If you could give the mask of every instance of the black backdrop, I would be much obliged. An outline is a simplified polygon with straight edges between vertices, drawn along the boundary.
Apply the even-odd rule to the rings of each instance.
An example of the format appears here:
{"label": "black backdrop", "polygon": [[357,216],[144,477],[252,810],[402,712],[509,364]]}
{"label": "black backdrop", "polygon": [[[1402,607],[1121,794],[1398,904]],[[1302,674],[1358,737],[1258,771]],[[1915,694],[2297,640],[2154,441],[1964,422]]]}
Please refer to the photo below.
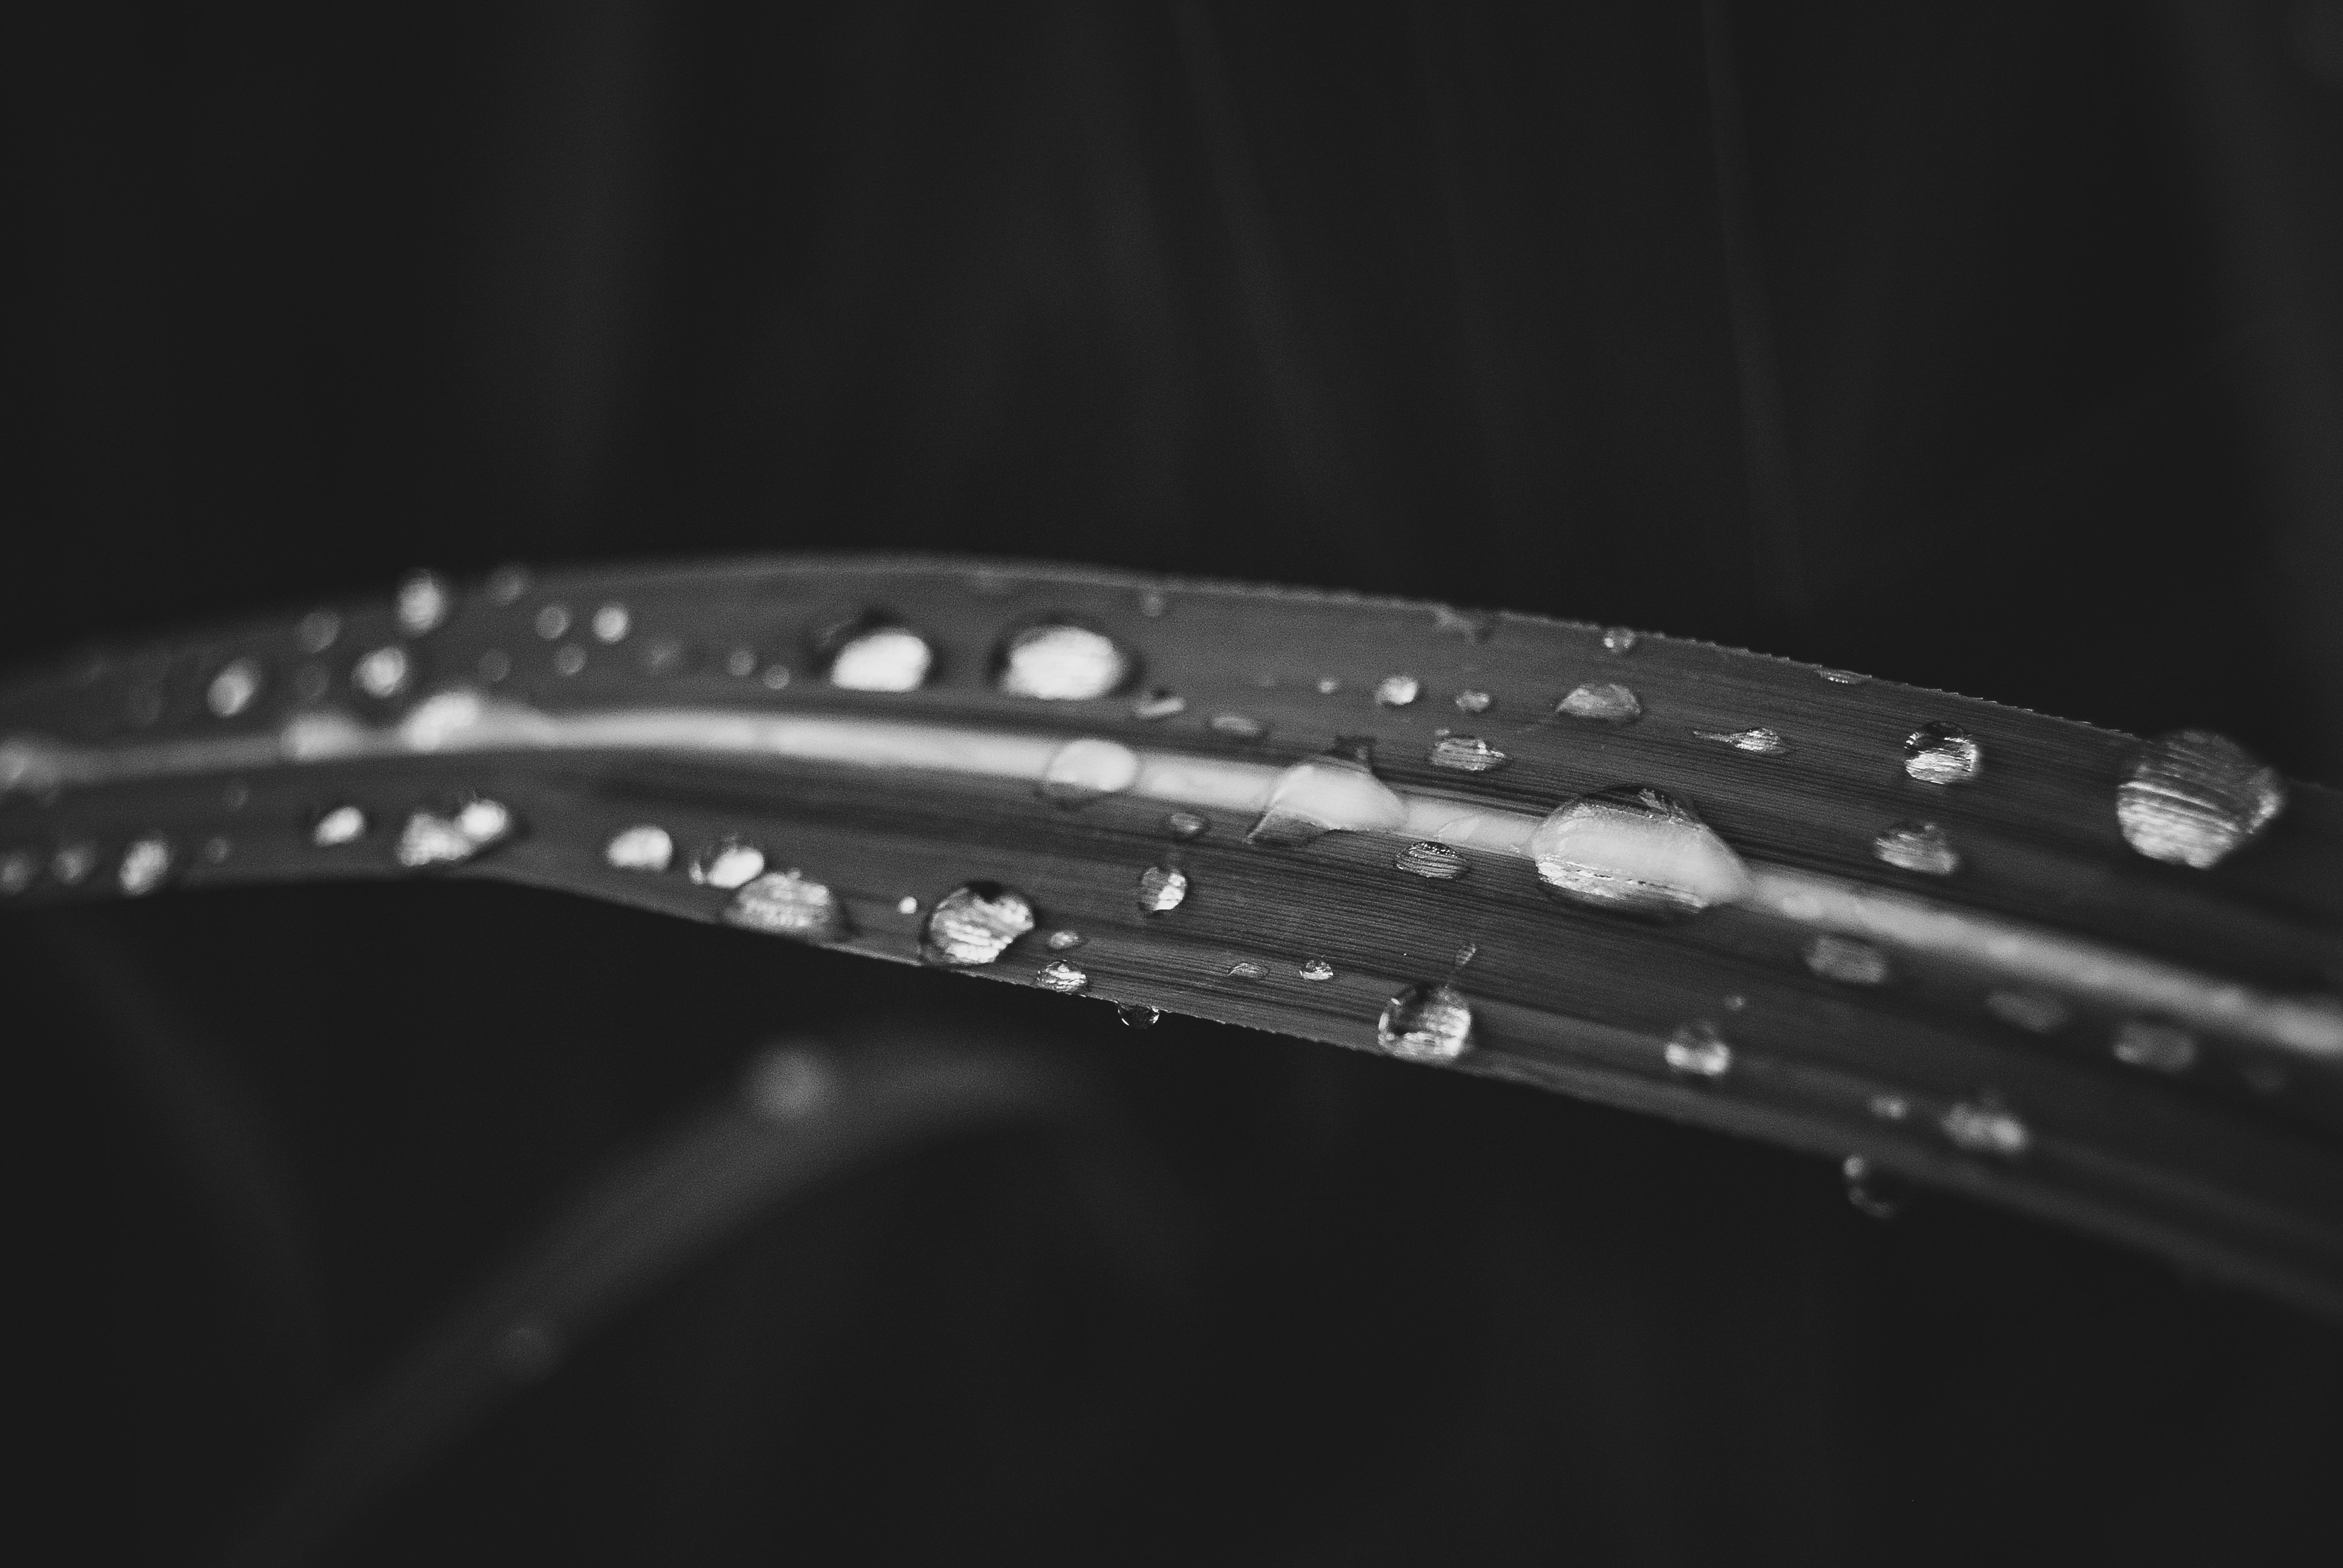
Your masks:
{"label": "black backdrop", "polygon": [[[401,568],[790,549],[942,548],[1386,591],[1650,626],[2140,729],[2209,724],[2302,775],[2343,776],[2343,8],[2329,5],[757,7],[498,2],[456,10],[85,5],[0,23],[10,126],[1,654],[384,585]],[[0,930],[20,1147],[18,1289],[43,1324],[15,1346],[47,1475],[22,1518],[67,1524],[94,1560],[185,1561],[207,1552],[318,1412],[588,1176],[728,1083],[759,1040],[865,1031],[1017,1038],[1096,1072],[1202,1220],[1195,1295],[1167,1316],[1123,1299],[1047,1163],[1011,1139],[950,1145],[840,1182],[701,1262],[369,1519],[349,1561],[2329,1561],[2343,1372],[2333,1332],[2098,1246],[1943,1199],[1883,1226],[1849,1211],[1830,1167],[1503,1088],[1180,1020],[1130,1033],[1108,1011],[509,890],[426,886],[236,893],[47,916],[166,1026],[125,1044],[22,916]]]}

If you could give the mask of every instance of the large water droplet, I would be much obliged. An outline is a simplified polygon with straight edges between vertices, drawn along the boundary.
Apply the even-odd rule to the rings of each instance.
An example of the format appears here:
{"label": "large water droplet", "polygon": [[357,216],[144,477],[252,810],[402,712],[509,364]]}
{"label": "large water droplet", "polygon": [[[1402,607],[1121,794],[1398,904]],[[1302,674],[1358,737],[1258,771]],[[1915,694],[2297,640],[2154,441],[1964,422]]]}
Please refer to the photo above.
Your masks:
{"label": "large water droplet", "polygon": [[1162,1015],[1159,1009],[1138,1004],[1126,1004],[1117,1008],[1117,1016],[1120,1022],[1127,1028],[1142,1029],[1153,1027],[1160,1021]]}
{"label": "large water droplet", "polygon": [[1375,688],[1374,699],[1379,705],[1389,708],[1398,708],[1413,705],[1421,694],[1421,683],[1413,675],[1394,674],[1383,678]]}
{"label": "large water droplet", "polygon": [[1050,962],[1038,973],[1038,982],[1044,988],[1061,994],[1078,994],[1089,985],[1089,976],[1083,970],[1066,960],[1060,960]]}
{"label": "large water droplet", "polygon": [[2119,1026],[2112,1045],[2114,1057],[2126,1064],[2161,1072],[2177,1073],[2187,1070],[2197,1060],[2198,1048],[2195,1037],[2187,1030],[2167,1023],[2141,1020],[2127,1020]]}
{"label": "large water droplet", "polygon": [[396,598],[396,616],[401,629],[409,636],[422,636],[435,629],[446,620],[451,607],[451,595],[444,580],[430,571],[417,571],[400,583]]}
{"label": "large water droplet", "polygon": [[767,859],[759,846],[729,836],[710,843],[695,855],[688,869],[692,882],[728,890],[739,889],[764,871]]}
{"label": "large water droplet", "polygon": [[410,814],[404,823],[394,852],[398,864],[412,869],[462,863],[515,835],[518,824],[508,807],[492,799],[474,795],[441,809],[419,809]]}
{"label": "large water droplet", "polygon": [[1882,831],[1874,841],[1873,851],[1877,859],[1902,869],[1934,876],[1952,875],[1962,863],[1946,829],[1935,823],[1915,821],[1897,824]]}
{"label": "large water droplet", "polygon": [[1138,880],[1138,906],[1143,913],[1161,914],[1178,909],[1187,896],[1191,881],[1184,871],[1168,865],[1156,865],[1143,869]]}
{"label": "large water droplet", "polygon": [[1916,780],[1941,786],[1968,782],[1976,777],[1983,764],[1980,744],[1966,730],[1947,723],[1930,722],[1911,732],[1906,738],[1905,771]]}
{"label": "large water droplet", "polygon": [[126,849],[117,867],[117,881],[123,892],[131,896],[141,896],[154,891],[162,886],[172,869],[176,858],[169,841],[158,835],[147,835],[133,840]]}
{"label": "large water droplet", "polygon": [[1860,1212],[1875,1220],[1885,1221],[1898,1217],[1911,1199],[1908,1184],[1862,1156],[1848,1156],[1841,1164],[1845,1194],[1850,1204]]}
{"label": "large water droplet", "polygon": [[871,692],[908,692],[925,684],[934,662],[933,650],[925,638],[906,627],[880,623],[846,638],[830,656],[827,672],[830,685],[844,689]]}
{"label": "large water droplet", "polygon": [[1804,961],[1810,971],[1821,978],[1850,986],[1876,986],[1884,984],[1892,977],[1887,954],[1869,942],[1829,932],[1813,939],[1803,950]]}
{"label": "large water droplet", "polygon": [[1624,656],[1633,650],[1638,640],[1636,632],[1625,627],[1610,627],[1602,632],[1602,643],[1606,651],[1615,656]]}
{"label": "large water droplet", "polygon": [[1078,738],[1061,747],[1046,763],[1039,790],[1044,797],[1062,805],[1076,806],[1130,789],[1140,776],[1142,763],[1135,751],[1119,743],[1096,738]]}
{"label": "large water droplet", "polygon": [[213,713],[223,718],[234,717],[245,711],[257,696],[261,686],[261,668],[252,658],[237,658],[226,665],[215,675],[206,690],[206,703]]}
{"label": "large water droplet", "polygon": [[1473,1044],[1473,1018],[1470,1005],[1461,994],[1446,985],[1419,984],[1399,992],[1384,1005],[1377,1023],[1377,1041],[1387,1052],[1409,1060],[1441,1063],[1457,1060]]}
{"label": "large water droplet", "polygon": [[1466,874],[1469,865],[1462,852],[1452,846],[1430,840],[1421,840],[1409,844],[1394,861],[1396,869],[1431,879],[1455,879]]}
{"label": "large water droplet", "polygon": [[1616,682],[1590,682],[1580,685],[1561,699],[1555,709],[1557,715],[1596,722],[1622,725],[1633,722],[1643,715],[1639,701],[1631,689]]}
{"label": "large water droplet", "polygon": [[1508,756],[1481,738],[1442,733],[1437,735],[1428,758],[1433,765],[1445,769],[1471,773],[1488,772],[1505,766],[1509,760]]}
{"label": "large water droplet", "polygon": [[1133,660],[1113,638],[1089,628],[1069,623],[1051,623],[1029,627],[1011,635],[998,656],[997,684],[1009,695],[1049,700],[1081,700],[1106,697],[1122,687],[1133,672]]}
{"label": "large water droplet", "polygon": [[1032,930],[1037,920],[1031,903],[1021,894],[995,883],[973,882],[959,888],[938,901],[921,930],[921,956],[931,963],[969,967],[995,961],[1017,939]]}
{"label": "large water droplet", "polygon": [[2062,1000],[2046,992],[2026,990],[1996,990],[1988,993],[1984,1002],[1989,1013],[2001,1021],[2033,1033],[2046,1034],[2063,1028],[2071,1019],[2071,1009]]}
{"label": "large water droplet", "polygon": [[591,618],[590,626],[593,636],[605,644],[616,644],[628,636],[632,625],[630,610],[622,603],[609,602],[598,608]]}
{"label": "large water droplet", "polygon": [[1261,818],[1246,836],[1249,843],[1284,847],[1304,843],[1330,830],[1390,831],[1405,820],[1406,805],[1357,758],[1337,752],[1307,759],[1284,769],[1274,782]]}
{"label": "large water droplet", "polygon": [[1149,721],[1160,720],[1178,715],[1186,709],[1187,705],[1184,699],[1168,689],[1155,689],[1143,694],[1133,703],[1131,711],[1134,718]]}
{"label": "large water droplet", "polygon": [[1332,980],[1336,972],[1332,965],[1325,960],[1313,958],[1305,961],[1298,970],[1299,977],[1306,981],[1322,982]]}
{"label": "large water droplet", "polygon": [[1706,1079],[1720,1079],[1731,1070],[1734,1056],[1732,1049],[1714,1025],[1704,1021],[1678,1027],[1664,1045],[1664,1060],[1671,1070],[1684,1075]]}
{"label": "large water droplet", "polygon": [[1647,918],[1682,918],[1747,897],[1754,886],[1743,861],[1688,807],[1657,789],[1623,785],[1584,796],[1556,809],[1534,831],[1529,847],[1542,881],[1557,893],[1586,905]]}
{"label": "large water droplet", "polygon": [[2205,730],[2185,730],[2158,736],[2147,742],[2117,791],[2117,815],[2123,836],[2135,850],[2153,859],[2200,869],[2210,868],[2260,834],[2281,813],[2287,802],[2287,785],[2277,773],[2227,738]]}
{"label": "large water droplet", "polygon": [[1730,731],[1694,730],[1695,738],[1729,746],[1736,749],[1757,755],[1779,755],[1787,750],[1787,740],[1777,731],[1761,727]]}
{"label": "large water droplet", "polygon": [[364,837],[369,826],[366,813],[356,805],[341,804],[328,809],[319,814],[310,827],[308,839],[314,846],[324,848],[338,847],[357,841]]}
{"label": "large water droplet", "polygon": [[1989,1099],[1955,1103],[1940,1120],[1940,1128],[1956,1146],[1968,1151],[2014,1159],[2026,1151],[2032,1141],[2030,1131],[2016,1116]]}
{"label": "large water droplet", "polygon": [[665,872],[672,862],[674,845],[671,835],[660,826],[645,824],[622,829],[607,841],[604,851],[605,862],[615,869],[643,872]]}
{"label": "large water droplet", "polygon": [[407,687],[410,677],[410,660],[405,649],[394,645],[376,648],[357,661],[352,673],[353,681],[361,690],[377,699],[387,699],[396,696]]}
{"label": "large water droplet", "polygon": [[791,869],[759,875],[740,885],[722,912],[722,919],[730,925],[808,942],[825,943],[839,940],[848,933],[842,904],[829,887]]}

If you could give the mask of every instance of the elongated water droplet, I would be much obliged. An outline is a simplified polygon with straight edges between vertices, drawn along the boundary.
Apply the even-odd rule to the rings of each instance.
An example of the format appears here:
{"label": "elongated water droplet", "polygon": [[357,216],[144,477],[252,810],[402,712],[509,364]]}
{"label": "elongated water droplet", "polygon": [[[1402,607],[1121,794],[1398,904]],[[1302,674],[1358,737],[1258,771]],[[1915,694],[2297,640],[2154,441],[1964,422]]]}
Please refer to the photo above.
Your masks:
{"label": "elongated water droplet", "polygon": [[69,887],[77,885],[91,874],[97,863],[98,852],[96,845],[85,842],[75,842],[60,846],[52,858],[51,868],[52,875],[59,883]]}
{"label": "elongated water droplet", "polygon": [[572,625],[572,613],[565,604],[552,603],[541,607],[533,618],[533,625],[538,636],[548,641],[557,640],[568,634]]}
{"label": "elongated water droplet", "polygon": [[831,889],[792,869],[759,875],[740,885],[722,912],[722,919],[730,925],[807,942],[829,944],[848,934],[844,910]]}
{"label": "elongated water droplet", "polygon": [[1882,831],[1874,841],[1873,851],[1877,859],[1898,869],[1933,876],[1952,875],[1962,863],[1946,830],[1936,823],[1914,821],[1897,824]]}
{"label": "elongated water droplet", "polygon": [[1138,754],[1128,747],[1113,741],[1088,737],[1072,739],[1059,749],[1046,763],[1039,790],[1046,798],[1063,806],[1080,806],[1104,796],[1127,790],[1138,779],[1142,767]]}
{"label": "elongated water droplet", "polygon": [[257,696],[261,687],[261,671],[257,662],[249,658],[237,658],[226,665],[215,675],[206,690],[206,703],[213,713],[223,718],[232,718],[244,712]]}
{"label": "elongated water droplet", "polygon": [[1088,987],[1089,977],[1085,970],[1065,960],[1060,960],[1050,962],[1038,973],[1038,981],[1044,988],[1061,994],[1077,994]]}
{"label": "elongated water droplet", "polygon": [[2136,851],[2153,859],[2200,869],[2209,869],[2259,835],[2281,813],[2287,802],[2287,787],[2279,775],[2234,742],[2210,730],[2184,730],[2158,736],[2146,743],[2117,791],[2117,815],[2123,836]]}
{"label": "elongated water droplet", "polygon": [[2186,1030],[2171,1024],[2142,1020],[2127,1020],[2119,1026],[2112,1045],[2114,1057],[2127,1064],[2168,1074],[2185,1071],[2196,1064],[2199,1049],[2194,1036]]}
{"label": "elongated water droplet", "polygon": [[1556,705],[1557,715],[1594,722],[1621,725],[1634,722],[1643,715],[1639,701],[1631,689],[1616,682],[1588,682],[1575,688]]}
{"label": "elongated water droplet", "polygon": [[1082,947],[1087,940],[1079,931],[1070,929],[1061,929],[1051,932],[1045,940],[1046,945],[1050,950],[1061,952]]}
{"label": "elongated water droplet", "polygon": [[1445,769],[1476,774],[1493,770],[1507,765],[1508,756],[1479,737],[1439,734],[1428,756],[1432,764]]}
{"label": "elongated water droplet", "polygon": [[168,840],[158,835],[147,835],[133,840],[126,849],[117,867],[117,882],[125,894],[135,897],[151,893],[162,886],[176,862],[174,851]]}
{"label": "elongated water droplet", "polygon": [[435,629],[446,620],[451,607],[451,596],[445,581],[430,571],[417,571],[404,579],[397,589],[395,612],[401,629],[409,636],[422,636]]}
{"label": "elongated water droplet", "polygon": [[394,853],[398,864],[412,869],[463,863],[515,835],[518,824],[508,807],[492,799],[476,796],[465,799],[444,809],[417,809],[404,821]]}
{"label": "elongated water droplet", "polygon": [[728,890],[739,889],[764,871],[767,859],[759,846],[729,836],[710,843],[695,855],[688,869],[692,882]]}
{"label": "elongated water droplet", "polygon": [[1081,700],[1105,697],[1121,689],[1133,673],[1134,661],[1113,638],[1089,628],[1069,623],[1052,623],[1029,627],[1012,634],[998,655],[997,685],[1009,695],[1048,700]]}
{"label": "elongated water droplet", "polygon": [[1826,933],[1815,938],[1805,947],[1802,957],[1810,971],[1821,978],[1850,986],[1876,986],[1885,983],[1892,976],[1886,953],[1868,942],[1834,933]]}
{"label": "elongated water droplet", "polygon": [[1735,1057],[1731,1048],[1713,1024],[1704,1021],[1683,1025],[1673,1032],[1664,1046],[1664,1060],[1670,1070],[1683,1075],[1708,1079],[1721,1078],[1730,1071]]}
{"label": "elongated water droplet", "polygon": [[1148,867],[1141,873],[1138,882],[1138,904],[1142,912],[1151,914],[1166,913],[1180,907],[1187,896],[1190,884],[1186,872],[1166,864]]}
{"label": "elongated water droplet", "polygon": [[673,838],[665,829],[649,823],[625,828],[608,839],[604,850],[605,862],[615,869],[644,872],[665,872],[672,862],[674,849]]}
{"label": "elongated water droplet", "polygon": [[1261,818],[1246,836],[1249,843],[1282,847],[1303,844],[1328,831],[1390,831],[1405,821],[1406,805],[1357,758],[1337,752],[1313,757],[1290,766],[1275,780]]}
{"label": "elongated water droplet", "polygon": [[959,888],[937,902],[921,931],[921,956],[931,963],[958,966],[986,965],[998,960],[1015,940],[1033,930],[1037,920],[1031,901],[1021,893],[992,882],[973,882]]}
{"label": "elongated water droplet", "polygon": [[1842,1165],[1842,1175],[1846,1197],[1852,1207],[1871,1219],[1885,1221],[1898,1217],[1909,1202],[1911,1194],[1908,1184],[1862,1156],[1847,1156]]}
{"label": "elongated water droplet", "polygon": [[1636,632],[1625,627],[1612,627],[1604,629],[1602,635],[1602,643],[1606,651],[1615,656],[1624,656],[1633,650],[1638,640]]}
{"label": "elongated water droplet", "polygon": [[934,653],[927,639],[913,629],[892,624],[877,624],[846,638],[830,655],[826,673],[830,685],[843,689],[870,692],[905,692],[917,689],[925,684],[934,663]]}
{"label": "elongated water droplet", "polygon": [[407,687],[410,675],[410,660],[405,649],[396,646],[387,646],[369,652],[357,661],[352,673],[353,681],[361,690],[377,699],[386,699],[395,697]]}
{"label": "elongated water droplet", "polygon": [[1740,858],[1685,805],[1655,788],[1620,785],[1569,801],[1550,814],[1532,835],[1529,847],[1542,882],[1560,895],[1590,906],[1647,918],[1684,918],[1748,897],[1754,885]]}
{"label": "elongated water droplet", "polygon": [[1458,692],[1454,699],[1454,705],[1462,711],[1471,714],[1479,714],[1486,711],[1493,706],[1493,695],[1484,690],[1468,689]]}
{"label": "elongated water droplet", "polygon": [[1267,735],[1267,725],[1249,716],[1232,712],[1216,715],[1209,721],[1209,728],[1216,733],[1231,739],[1246,741],[1258,741]]}
{"label": "elongated water droplet", "polygon": [[1462,852],[1450,845],[1428,840],[1421,840],[1409,844],[1394,861],[1396,869],[1431,879],[1447,880],[1460,878],[1466,874],[1469,865]]}
{"label": "elongated water droplet", "polygon": [[1470,1005],[1459,992],[1445,985],[1418,984],[1397,993],[1383,1006],[1377,1023],[1377,1040],[1383,1050],[1402,1059],[1423,1062],[1453,1062],[1463,1055],[1473,1044],[1473,1016]]}
{"label": "elongated water droplet", "polygon": [[1187,706],[1184,699],[1168,689],[1157,689],[1145,693],[1134,702],[1131,710],[1134,718],[1150,721],[1164,719],[1183,712]]}
{"label": "elongated water droplet", "polygon": [[1172,837],[1182,839],[1192,839],[1202,836],[1209,830],[1210,821],[1199,814],[1182,810],[1169,813],[1165,819],[1165,829]]}
{"label": "elongated water droplet", "polygon": [[1244,980],[1256,980],[1266,977],[1268,971],[1265,966],[1253,960],[1238,960],[1231,965],[1227,972],[1229,978]]}
{"label": "elongated water droplet", "polygon": [[319,814],[312,824],[309,832],[310,842],[316,847],[326,848],[338,847],[357,841],[366,836],[369,824],[366,814],[357,805],[341,804],[328,809]]}
{"label": "elongated water droplet", "polygon": [[1332,964],[1323,959],[1312,959],[1305,961],[1298,970],[1300,978],[1307,981],[1321,982],[1332,980],[1336,972]]}
{"label": "elongated water droplet", "polygon": [[1911,732],[1906,739],[1905,769],[1908,776],[1920,781],[1941,786],[1963,783],[1975,779],[1982,767],[1982,750],[1977,741],[1966,730],[1947,723],[1930,722]]}
{"label": "elongated water droplet", "polygon": [[616,644],[628,636],[632,625],[630,610],[623,604],[612,602],[604,604],[595,610],[590,624],[593,636],[604,644]]}
{"label": "elongated water droplet", "polygon": [[1144,1029],[1152,1027],[1158,1023],[1162,1016],[1161,1010],[1153,1007],[1137,1004],[1125,1004],[1117,1008],[1117,1019],[1125,1028]]}
{"label": "elongated water droplet", "polygon": [[1414,676],[1406,674],[1394,674],[1383,678],[1375,688],[1374,699],[1380,705],[1390,709],[1410,706],[1419,699],[1422,685]]}
{"label": "elongated water droplet", "polygon": [[306,614],[297,625],[295,634],[297,646],[304,652],[312,655],[325,651],[337,639],[343,626],[339,614],[330,609],[320,609]]}
{"label": "elongated water droplet", "polygon": [[2046,1034],[2061,1029],[2071,1020],[2071,1009],[2055,995],[2036,990],[1997,990],[1988,993],[1985,1000],[1987,1010],[2000,1021],[2033,1033]]}
{"label": "elongated water droplet", "polygon": [[2032,1143],[2030,1130],[2015,1115],[1989,1099],[1956,1102],[1940,1119],[1940,1128],[1956,1146],[1967,1151],[2012,1158],[2024,1154]]}
{"label": "elongated water droplet", "polygon": [[1739,730],[1717,731],[1695,729],[1693,733],[1699,739],[1729,746],[1736,749],[1757,755],[1778,755],[1787,750],[1787,741],[1779,732],[1765,728],[1752,728]]}

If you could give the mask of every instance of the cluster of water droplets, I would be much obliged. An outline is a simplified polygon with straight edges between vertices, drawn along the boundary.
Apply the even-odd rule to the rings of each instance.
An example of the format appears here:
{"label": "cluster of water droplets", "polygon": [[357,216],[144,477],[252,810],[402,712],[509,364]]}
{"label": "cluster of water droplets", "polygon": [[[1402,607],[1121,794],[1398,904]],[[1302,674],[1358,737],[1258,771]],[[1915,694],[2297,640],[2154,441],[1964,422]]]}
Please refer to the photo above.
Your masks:
{"label": "cluster of water droplets", "polygon": [[442,808],[416,809],[404,820],[393,852],[397,864],[411,869],[462,864],[516,836],[520,824],[515,813],[502,802],[487,796],[470,794]]}

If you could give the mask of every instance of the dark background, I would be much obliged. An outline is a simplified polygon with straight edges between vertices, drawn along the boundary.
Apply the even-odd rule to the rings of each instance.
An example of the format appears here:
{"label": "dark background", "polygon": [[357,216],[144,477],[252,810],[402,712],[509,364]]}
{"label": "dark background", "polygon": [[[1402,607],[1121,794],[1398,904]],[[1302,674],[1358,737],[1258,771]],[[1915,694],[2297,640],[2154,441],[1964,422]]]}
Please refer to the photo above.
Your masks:
{"label": "dark background", "polygon": [[[595,3],[407,8],[71,5],[1,23],[12,286],[0,307],[1,655],[381,587],[404,568],[774,550],[939,548],[1383,591],[1664,628],[2140,730],[2210,725],[2301,776],[2343,778],[2343,7],[2334,4],[732,7]],[[840,1180],[708,1256],[366,1520],[348,1561],[2333,1562],[2343,1362],[2334,1332],[2099,1246],[1944,1199],[1883,1226],[1849,1211],[1830,1167],[1501,1087],[1184,1021],[1125,1032],[1108,1011],[510,890],[426,886],[239,893],[44,917],[0,928],[21,1171],[17,1425],[44,1454],[12,1531],[65,1526],[87,1561],[187,1561],[211,1552],[313,1421],[594,1171],[716,1094],[771,1036],[1013,1037],[1108,1087],[1131,1158],[1165,1172],[1195,1214],[1192,1289],[1173,1309],[1131,1301],[1030,1140],[967,1139]],[[127,1041],[91,990],[143,997],[155,1026]]]}

